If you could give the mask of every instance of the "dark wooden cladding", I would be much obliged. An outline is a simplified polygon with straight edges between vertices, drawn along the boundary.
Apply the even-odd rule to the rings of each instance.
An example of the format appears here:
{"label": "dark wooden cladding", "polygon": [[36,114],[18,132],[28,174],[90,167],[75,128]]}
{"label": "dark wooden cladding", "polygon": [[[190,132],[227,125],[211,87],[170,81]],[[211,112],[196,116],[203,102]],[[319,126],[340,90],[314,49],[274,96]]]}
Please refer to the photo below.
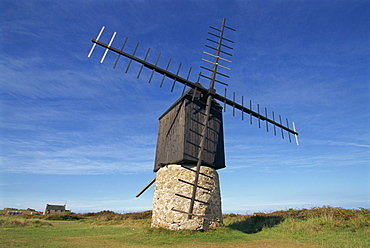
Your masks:
{"label": "dark wooden cladding", "polygon": [[[190,89],[171,106],[159,119],[158,136],[154,169],[155,172],[165,165],[172,164],[192,164],[196,165],[198,158],[199,147],[205,114],[205,101],[200,91],[197,91],[193,101],[192,101],[194,90]],[[222,107],[216,101],[212,101],[212,107],[206,135],[205,149],[202,155],[202,165],[209,166],[218,169],[225,167],[224,142],[223,137]]]}

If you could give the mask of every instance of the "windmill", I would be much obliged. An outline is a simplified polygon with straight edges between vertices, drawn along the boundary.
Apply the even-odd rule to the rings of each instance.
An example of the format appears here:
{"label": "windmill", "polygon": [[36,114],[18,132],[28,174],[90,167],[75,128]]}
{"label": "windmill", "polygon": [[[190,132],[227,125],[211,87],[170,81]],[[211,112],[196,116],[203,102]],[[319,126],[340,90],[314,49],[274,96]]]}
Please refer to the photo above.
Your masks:
{"label": "windmill", "polygon": [[[93,45],[87,57],[90,57],[97,44],[106,49],[100,62],[104,61],[108,51],[112,51],[118,55],[112,68],[115,68],[121,56],[127,57],[129,61],[125,72],[127,73],[133,60],[141,65],[137,77],[139,78],[144,67],[151,70],[148,82],[151,82],[155,73],[161,75],[160,88],[164,83],[166,78],[173,80],[171,90],[173,92],[176,82],[183,85],[181,96],[159,119],[159,125],[154,170],[156,177],[137,194],[137,198],[156,181],[153,203],[152,227],[162,227],[175,230],[184,229],[208,229],[222,223],[221,200],[218,175],[217,170],[225,167],[222,114],[227,105],[231,106],[234,117],[236,109],[241,111],[243,120],[249,117],[250,125],[256,117],[259,128],[265,121],[266,132],[272,125],[274,136],[278,135],[276,130],[280,127],[282,139],[287,132],[289,141],[292,141],[291,135],[293,135],[298,146],[298,135],[293,121],[291,129],[287,118],[284,124],[281,115],[276,121],[274,111],[269,118],[267,108],[261,113],[260,105],[257,103],[257,110],[253,110],[252,100],[246,105],[242,96],[241,103],[237,103],[235,91],[232,100],[228,98],[226,88],[223,95],[218,94],[215,87],[216,83],[228,86],[222,79],[230,77],[223,70],[231,70],[223,64],[230,62],[233,41],[225,37],[227,32],[236,31],[227,25],[225,17],[222,22],[221,28],[210,27],[211,31],[207,40],[210,45],[205,45],[210,52],[202,52],[208,57],[202,60],[211,66],[201,66],[202,72],[198,74],[196,83],[190,80],[192,68],[188,70],[186,79],[180,76],[181,62],[175,73],[169,71],[171,58],[164,69],[158,65],[161,54],[157,56],[154,64],[147,61],[150,49],[146,52],[144,60],[135,56],[139,45],[138,42],[132,54],[123,51],[128,38],[125,39],[120,50],[112,46],[116,33],[115,31],[107,45],[99,40],[105,28],[103,25],[96,39],[92,39]],[[201,77],[209,82],[208,88],[199,83]]]}

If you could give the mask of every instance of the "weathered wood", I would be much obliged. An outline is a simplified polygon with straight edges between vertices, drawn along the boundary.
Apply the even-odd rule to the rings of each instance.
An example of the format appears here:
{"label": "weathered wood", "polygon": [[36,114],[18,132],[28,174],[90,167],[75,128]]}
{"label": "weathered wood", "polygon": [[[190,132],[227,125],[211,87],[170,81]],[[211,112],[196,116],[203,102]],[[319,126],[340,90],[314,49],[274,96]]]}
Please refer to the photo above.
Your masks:
{"label": "weathered wood", "polygon": [[156,177],[154,177],[143,189],[135,196],[137,197],[141,196],[141,194],[145,192],[156,180]]}
{"label": "weathered wood", "polygon": [[[190,89],[171,106],[159,119],[158,137],[154,170],[156,172],[163,166],[169,164],[181,164],[185,163],[196,164],[198,160],[199,146],[202,133],[205,110],[205,105],[201,92],[197,91],[193,101],[192,101],[194,90]],[[222,108],[217,102],[213,101],[210,116],[210,120],[206,132],[204,151],[202,157],[202,165],[209,166],[218,169],[225,167],[224,145],[223,136]]]}

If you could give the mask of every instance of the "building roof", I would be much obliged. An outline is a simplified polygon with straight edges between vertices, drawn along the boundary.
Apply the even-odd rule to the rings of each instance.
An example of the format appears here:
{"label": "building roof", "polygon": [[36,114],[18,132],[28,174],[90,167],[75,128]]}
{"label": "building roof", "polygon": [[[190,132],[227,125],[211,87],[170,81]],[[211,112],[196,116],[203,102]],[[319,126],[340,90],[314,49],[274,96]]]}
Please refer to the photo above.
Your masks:
{"label": "building roof", "polygon": [[46,210],[65,210],[66,205],[54,205],[46,204]]}

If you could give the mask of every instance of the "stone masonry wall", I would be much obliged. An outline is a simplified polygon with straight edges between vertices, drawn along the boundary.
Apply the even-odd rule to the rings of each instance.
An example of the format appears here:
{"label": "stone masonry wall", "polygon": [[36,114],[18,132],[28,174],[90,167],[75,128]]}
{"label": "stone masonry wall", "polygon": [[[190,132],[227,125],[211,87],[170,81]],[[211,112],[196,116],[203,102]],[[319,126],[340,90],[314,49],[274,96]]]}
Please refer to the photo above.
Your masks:
{"label": "stone masonry wall", "polygon": [[[161,227],[173,230],[189,229],[192,230],[204,230],[211,229],[222,223],[221,199],[218,173],[213,169],[202,165],[201,172],[212,177],[212,179],[200,174],[198,185],[211,190],[210,191],[197,187],[196,199],[205,202],[209,203],[209,205],[195,201],[193,214],[205,216],[204,218],[194,216],[189,220],[187,214],[182,213],[172,210],[173,208],[181,211],[188,212],[191,200],[174,194],[180,194],[191,198],[192,194],[193,186],[178,180],[181,179],[192,184],[195,177],[195,172],[189,170],[178,165],[169,165],[162,168],[157,172],[153,203],[153,213],[151,227]],[[197,166],[187,166],[195,171]]]}

